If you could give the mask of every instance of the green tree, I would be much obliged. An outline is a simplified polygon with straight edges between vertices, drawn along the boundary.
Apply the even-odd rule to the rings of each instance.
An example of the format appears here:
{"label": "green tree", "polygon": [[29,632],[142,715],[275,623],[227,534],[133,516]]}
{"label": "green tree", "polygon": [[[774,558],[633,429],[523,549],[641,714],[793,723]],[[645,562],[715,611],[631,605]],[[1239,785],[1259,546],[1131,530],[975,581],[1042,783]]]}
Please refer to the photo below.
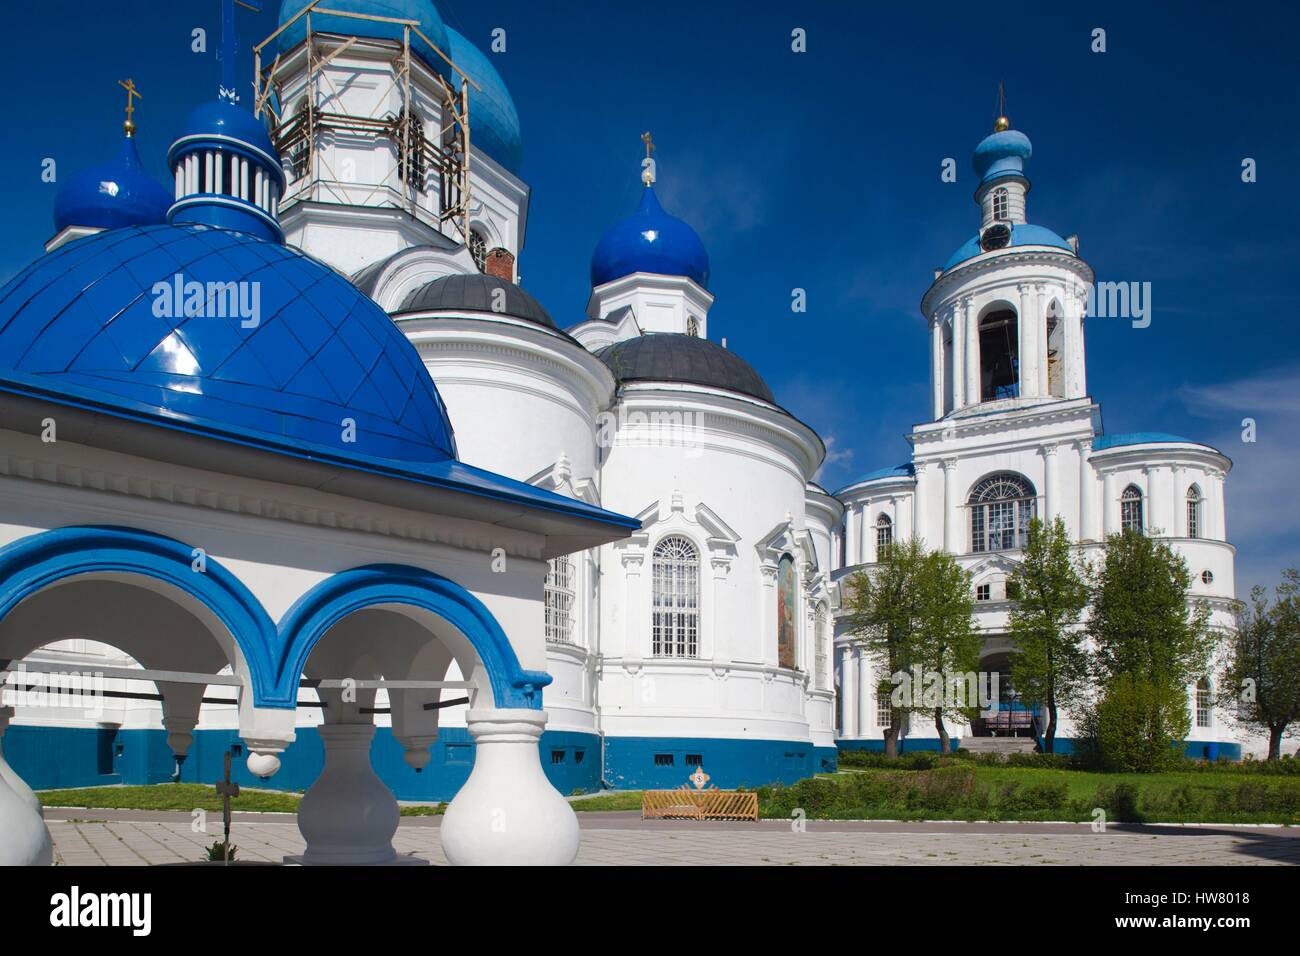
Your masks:
{"label": "green tree", "polygon": [[974,602],[970,575],[947,552],[935,551],[925,555],[920,566],[920,634],[915,657],[925,675],[924,687],[912,687],[912,697],[921,696],[920,706],[932,715],[943,753],[951,753],[951,740],[944,723],[945,718],[969,720],[979,710],[974,694],[977,684],[975,677],[982,640],[973,623]]}
{"label": "green tree", "polygon": [[1279,760],[1282,739],[1290,725],[1300,718],[1300,573],[1295,569],[1286,569],[1271,607],[1266,591],[1258,586],[1252,589],[1250,600],[1239,605],[1235,630],[1229,646],[1228,659],[1221,681],[1223,701],[1236,706],[1238,721],[1267,729],[1269,741],[1268,760]]}
{"label": "green tree", "polygon": [[1089,686],[1087,656],[1083,646],[1084,632],[1077,626],[1089,597],[1088,586],[1075,562],[1066,526],[1058,515],[1049,526],[1036,519],[1031,521],[1022,561],[1008,578],[1008,593],[1015,598],[1007,629],[1017,648],[1012,657],[1011,682],[1026,702],[1045,709],[1049,718],[1044,734],[1044,752],[1053,753],[1059,708],[1077,704]]}
{"label": "green tree", "polygon": [[[1103,694],[1098,706],[1102,759],[1111,765],[1117,738],[1127,736],[1124,765],[1132,765],[1131,754],[1170,753],[1174,743],[1185,738],[1188,729],[1187,688],[1204,674],[1214,641],[1207,626],[1208,610],[1202,601],[1189,605],[1190,575],[1184,560],[1165,542],[1155,540],[1137,531],[1108,536],[1100,565],[1094,572],[1092,604],[1087,630],[1094,646],[1094,669]],[[1164,764],[1159,760],[1147,760],[1145,766],[1130,769],[1157,770]],[[1134,706],[1145,695],[1147,707],[1133,720]],[[1105,714],[1119,715],[1108,723]]]}
{"label": "green tree", "polygon": [[[856,573],[846,585],[847,632],[862,640],[880,675],[907,675],[907,694],[893,694],[888,683],[882,679],[877,693],[889,693],[891,720],[884,734],[885,754],[896,757],[898,734],[904,718],[915,712],[927,713],[935,719],[945,753],[951,748],[942,717],[961,711],[944,692],[950,678],[964,670],[973,670],[980,642],[971,622],[972,602],[969,576],[950,556],[939,552],[927,552],[919,542],[912,540],[893,544],[872,571]],[[915,676],[939,691],[938,698],[911,684]]]}

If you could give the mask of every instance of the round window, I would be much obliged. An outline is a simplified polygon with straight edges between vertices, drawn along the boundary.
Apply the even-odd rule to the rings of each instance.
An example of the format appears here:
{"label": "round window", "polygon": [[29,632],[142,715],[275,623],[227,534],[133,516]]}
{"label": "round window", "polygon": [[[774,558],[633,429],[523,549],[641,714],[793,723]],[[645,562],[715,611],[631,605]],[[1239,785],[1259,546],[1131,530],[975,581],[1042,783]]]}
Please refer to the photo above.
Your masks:
{"label": "round window", "polygon": [[1213,583],[1214,579],[1213,573],[1209,570],[1204,570],[1201,575],[1201,579],[1204,584],[1209,585]]}

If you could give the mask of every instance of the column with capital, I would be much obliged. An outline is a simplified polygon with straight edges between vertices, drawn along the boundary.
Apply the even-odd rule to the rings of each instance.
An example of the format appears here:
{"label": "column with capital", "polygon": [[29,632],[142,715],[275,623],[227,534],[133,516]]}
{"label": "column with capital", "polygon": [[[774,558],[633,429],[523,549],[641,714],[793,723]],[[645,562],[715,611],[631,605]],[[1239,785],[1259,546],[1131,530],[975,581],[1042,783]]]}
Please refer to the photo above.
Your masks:
{"label": "column with capital", "polygon": [[1092,451],[1092,440],[1083,440],[1078,443],[1079,465],[1080,515],[1079,537],[1081,541],[1095,540],[1099,537],[1096,522],[1096,485],[1093,467],[1089,459]]}
{"label": "column with capital", "polygon": [[872,695],[871,676],[872,669],[870,657],[865,648],[860,648],[858,656],[858,728],[860,737],[867,737],[872,724],[871,715]]}
{"label": "column with capital", "polygon": [[957,476],[958,458],[950,457],[942,460],[944,475],[944,549],[953,555],[962,553],[962,535],[960,503],[958,499]]}
{"label": "column with capital", "polygon": [[841,648],[840,689],[841,738],[856,738],[858,734],[857,713],[857,675],[856,652],[852,645],[846,644]]}
{"label": "column with capital", "polygon": [[1176,537],[1187,537],[1191,531],[1187,517],[1187,490],[1185,465],[1177,464],[1172,467],[1173,481],[1172,495],[1173,519],[1170,534]]}
{"label": "column with capital", "polygon": [[963,321],[965,326],[966,392],[965,405],[977,405],[982,399],[980,376],[980,350],[977,311],[973,308],[973,297],[965,296],[961,303]]}
{"label": "column with capital", "polygon": [[1224,506],[1224,482],[1225,472],[1218,469],[1212,469],[1207,472],[1209,486],[1206,490],[1207,520],[1207,536],[1215,540],[1227,541],[1226,516],[1226,510]]}
{"label": "column with capital", "polygon": [[[1038,284],[1033,287],[1037,306],[1036,311],[1036,352],[1039,372],[1038,383],[1038,395],[1048,397],[1051,393],[1048,357],[1049,344],[1047,326],[1047,291],[1044,285]],[[1056,316],[1058,322],[1064,322],[1064,316]],[[1058,355],[1058,362],[1064,357]]]}
{"label": "column with capital", "polygon": [[931,320],[932,360],[931,366],[932,382],[932,397],[933,419],[940,419],[944,413],[944,358],[942,318],[939,313],[935,313]]}
{"label": "column with capital", "polygon": [[965,321],[964,312],[959,303],[953,303],[948,315],[953,343],[951,355],[951,387],[952,391],[951,402],[954,411],[964,407],[967,401],[965,389],[966,374],[965,369]]}
{"label": "column with capital", "polygon": [[869,520],[869,505],[866,501],[858,505],[858,551],[861,563],[868,563],[875,560],[871,545],[871,539],[872,531]]}
{"label": "column with capital", "polygon": [[895,541],[904,542],[913,537],[913,530],[911,520],[912,508],[901,507],[901,500],[899,496],[891,496],[889,500],[891,514],[894,525]]}
{"label": "column with capital", "polygon": [[847,566],[857,565],[861,560],[857,549],[858,541],[858,507],[852,503],[847,503],[845,509],[845,561]]}
{"label": "column with capital", "polygon": [[1061,504],[1059,488],[1058,465],[1058,445],[1054,442],[1046,442],[1042,447],[1045,477],[1044,486],[1044,524],[1051,524],[1059,512]]}
{"label": "column with capital", "polygon": [[1142,468],[1145,482],[1144,503],[1144,530],[1147,534],[1166,536],[1171,533],[1167,514],[1167,497],[1162,491],[1164,469],[1160,466],[1148,464]]}
{"label": "column with capital", "polygon": [[1085,346],[1086,340],[1084,327],[1087,311],[1087,293],[1081,289],[1075,289],[1075,309],[1072,315],[1072,325],[1076,338],[1076,346],[1072,354],[1077,366],[1075,376],[1077,395],[1081,397],[1087,395]]}
{"label": "column with capital", "polygon": [[1105,471],[1103,475],[1103,500],[1102,505],[1105,536],[1119,532],[1119,505],[1116,489],[1116,474],[1112,471]]}
{"label": "column with capital", "polygon": [[912,536],[921,541],[928,541],[928,530],[926,516],[930,487],[931,462],[915,462],[915,489],[912,501],[913,520],[912,525]]}
{"label": "column with capital", "polygon": [[1019,294],[1020,308],[1017,318],[1018,338],[1018,370],[1019,396],[1024,397],[1033,397],[1039,395],[1038,344],[1039,336],[1037,311],[1034,307],[1034,287],[1026,282],[1016,285]]}

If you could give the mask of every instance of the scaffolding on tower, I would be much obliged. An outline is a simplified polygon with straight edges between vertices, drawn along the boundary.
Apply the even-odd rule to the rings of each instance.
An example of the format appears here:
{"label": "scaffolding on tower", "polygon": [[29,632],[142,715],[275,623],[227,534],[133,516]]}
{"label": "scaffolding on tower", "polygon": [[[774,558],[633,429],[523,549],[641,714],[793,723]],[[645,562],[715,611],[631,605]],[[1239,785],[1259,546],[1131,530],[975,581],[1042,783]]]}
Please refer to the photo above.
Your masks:
{"label": "scaffolding on tower", "polygon": [[[395,202],[417,220],[432,218],[439,227],[450,223],[460,243],[469,243],[470,177],[470,138],[469,89],[482,89],[419,29],[418,21],[328,8],[325,0],[312,0],[254,48],[254,113],[260,118],[264,112],[271,118],[273,143],[292,169],[286,170],[290,184],[280,204],[282,209],[302,200],[356,204],[351,190],[358,183],[340,178],[339,171],[330,168],[319,147],[322,136],[332,134],[391,141],[397,148],[397,186],[390,181],[374,184],[365,202],[385,191],[400,198]],[[401,27],[401,39],[364,37],[365,44],[391,48],[391,84],[377,99],[381,105],[394,87],[400,93],[401,107],[397,114],[359,116],[323,108],[322,103],[340,103],[340,92],[325,69],[364,38],[347,34],[313,29],[313,15],[384,23]],[[439,96],[443,121],[435,142],[428,137],[416,111],[413,90],[412,40],[418,38],[448,64],[460,82],[454,85],[432,68],[426,72]],[[271,62],[264,66],[264,52],[283,32],[305,17],[306,86],[298,110],[288,108],[284,95],[286,65],[284,51],[276,52]],[[436,211],[420,204],[436,176],[439,201]]]}

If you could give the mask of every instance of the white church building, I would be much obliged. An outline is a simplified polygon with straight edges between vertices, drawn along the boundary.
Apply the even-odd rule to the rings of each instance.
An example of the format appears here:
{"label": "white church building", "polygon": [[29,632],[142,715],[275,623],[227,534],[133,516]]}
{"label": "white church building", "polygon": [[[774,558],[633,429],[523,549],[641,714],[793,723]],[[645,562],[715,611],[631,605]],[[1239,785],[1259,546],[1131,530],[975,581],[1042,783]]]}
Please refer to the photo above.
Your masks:
{"label": "white church building", "polygon": [[[1028,138],[1003,127],[976,149],[981,227],[937,274],[921,305],[931,329],[932,418],[909,434],[913,458],[829,493],[814,481],[826,449],[742,357],[709,336],[709,258],[697,233],[660,207],[648,142],[640,203],[595,242],[586,310],[560,321],[518,283],[531,191],[518,174],[523,139],[511,96],[485,54],[443,23],[432,0],[328,0],[283,0],[278,31],[258,46],[254,102],[200,105],[168,153],[171,189],[148,181],[129,122],[119,156],[62,185],[47,251],[0,292],[0,667],[38,690],[51,671],[102,675],[92,715],[49,694],[20,694],[2,741],[10,767],[32,787],[218,779],[233,747],[240,782],[304,790],[309,852],[324,860],[384,858],[384,833],[340,835],[338,795],[361,788],[376,805],[503,789],[515,771],[531,781],[517,798],[545,808],[554,792],[678,786],[700,765],[720,787],[798,780],[835,765],[837,749],[880,747],[882,715],[870,662],[837,626],[840,581],[875,562],[883,543],[914,536],[953,553],[973,572],[988,669],[1006,670],[1006,583],[1031,516],[1061,515],[1085,552],[1122,526],[1168,537],[1189,562],[1218,627],[1228,627],[1235,584],[1222,495],[1229,459],[1206,445],[1165,434],[1104,435],[1085,381],[1084,323],[1092,274],[1073,241],[1026,221]],[[1235,757],[1239,739],[1195,687],[1193,744]],[[955,738],[1030,731],[1011,702],[1006,717],[951,729]],[[169,316],[157,304],[177,275],[209,284],[190,313],[182,280]],[[461,859],[492,859],[467,821]],[[229,312],[211,317],[212,282],[231,292]],[[904,746],[933,746],[933,728],[915,727]]]}

